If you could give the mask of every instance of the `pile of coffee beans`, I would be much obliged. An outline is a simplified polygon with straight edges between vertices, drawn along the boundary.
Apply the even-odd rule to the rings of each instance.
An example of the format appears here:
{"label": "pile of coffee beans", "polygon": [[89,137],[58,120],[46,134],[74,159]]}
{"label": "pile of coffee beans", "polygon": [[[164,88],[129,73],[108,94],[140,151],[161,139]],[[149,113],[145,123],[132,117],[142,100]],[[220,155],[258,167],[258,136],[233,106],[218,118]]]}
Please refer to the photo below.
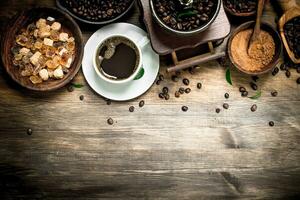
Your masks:
{"label": "pile of coffee beans", "polygon": [[190,31],[199,28],[208,23],[215,13],[217,9],[217,0],[194,0],[192,5],[189,7],[185,7],[181,5],[179,1],[159,0],[153,0],[154,9],[158,16],[164,24],[171,28],[175,30],[182,31]]}
{"label": "pile of coffee beans", "polygon": [[284,26],[284,33],[287,40],[289,46],[295,55],[296,59],[300,59],[300,17],[295,17],[287,22]]}
{"label": "pile of coffee beans", "polygon": [[225,7],[232,11],[234,13],[239,13],[237,14],[244,13],[249,13],[255,11],[255,10],[257,6],[257,0],[223,0]]}
{"label": "pile of coffee beans", "polygon": [[111,20],[117,17],[123,13],[126,12],[130,5],[132,4],[133,0],[112,0],[108,1],[104,0],[61,0],[62,5],[68,9],[71,12],[78,17],[89,21],[100,22]]}

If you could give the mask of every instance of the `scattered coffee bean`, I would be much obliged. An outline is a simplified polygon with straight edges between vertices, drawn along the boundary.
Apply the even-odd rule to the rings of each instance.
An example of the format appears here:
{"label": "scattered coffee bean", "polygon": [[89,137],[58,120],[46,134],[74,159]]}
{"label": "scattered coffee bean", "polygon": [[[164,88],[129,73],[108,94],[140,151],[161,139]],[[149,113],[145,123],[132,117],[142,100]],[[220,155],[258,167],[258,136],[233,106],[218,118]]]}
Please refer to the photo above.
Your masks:
{"label": "scattered coffee bean", "polygon": [[242,98],[243,97],[247,97],[248,95],[248,93],[249,92],[245,91],[241,93]]}
{"label": "scattered coffee bean", "polygon": [[163,75],[159,75],[159,80],[162,81],[164,80],[164,76]]}
{"label": "scattered coffee bean", "polygon": [[291,74],[292,73],[288,70],[287,69],[285,74],[287,78],[290,78]]}
{"label": "scattered coffee bean", "polygon": [[275,125],[273,121],[270,121],[269,124],[269,126],[273,127]]}
{"label": "scattered coffee bean", "polygon": [[114,122],[112,118],[108,118],[107,122],[109,125],[113,125]]}
{"label": "scattered coffee bean", "polygon": [[27,134],[30,135],[32,135],[33,131],[31,128],[28,128],[27,130]]}
{"label": "scattered coffee bean", "polygon": [[220,108],[216,108],[216,113],[220,113],[221,109]]}
{"label": "scattered coffee bean", "polygon": [[224,102],[223,107],[224,109],[228,109],[229,108],[229,104],[225,103]]}
{"label": "scattered coffee bean", "polygon": [[165,97],[163,93],[159,93],[159,98],[164,99]]}
{"label": "scattered coffee bean", "polygon": [[182,87],[179,88],[179,93],[182,94],[184,94],[185,93],[185,89]]}
{"label": "scattered coffee bean", "polygon": [[162,92],[165,94],[167,94],[169,91],[168,87],[163,87]]}
{"label": "scattered coffee bean", "polygon": [[186,95],[187,94],[191,92],[191,89],[190,88],[186,88],[185,91]]}
{"label": "scattered coffee bean", "polygon": [[283,62],[280,66],[280,69],[283,71],[287,70],[286,64],[284,63]]}
{"label": "scattered coffee bean", "polygon": [[165,100],[169,100],[170,98],[169,94],[165,93],[167,94],[164,94],[164,96]]}
{"label": "scattered coffee bean", "polygon": [[251,106],[251,111],[254,112],[257,110],[257,105],[255,104]]}
{"label": "scattered coffee bean", "polygon": [[274,90],[274,91],[271,92],[271,94],[274,98],[275,97],[278,95],[278,92]]}
{"label": "scattered coffee bean", "polygon": [[240,87],[239,90],[241,92],[245,92],[246,91],[245,87]]}
{"label": "scattered coffee bean", "polygon": [[73,92],[74,90],[74,88],[71,84],[70,87],[69,85],[67,89],[68,91],[69,92]]}
{"label": "scattered coffee bean", "polygon": [[200,89],[202,88],[202,84],[201,83],[197,83],[197,88]]}
{"label": "scattered coffee bean", "polygon": [[299,77],[296,82],[298,83],[296,84],[300,84],[300,77]]}
{"label": "scattered coffee bean", "polygon": [[161,81],[162,80],[157,80],[156,83],[156,85],[160,85]]}
{"label": "scattered coffee bean", "polygon": [[178,82],[179,81],[179,77],[176,75],[172,75],[171,79],[172,79],[173,82]]}
{"label": "scattered coffee bean", "polygon": [[195,67],[192,67],[188,68],[188,70],[191,75],[195,74]]}
{"label": "scattered coffee bean", "polygon": [[252,89],[256,91],[258,88],[256,84],[252,82],[250,82],[250,85]]}
{"label": "scattered coffee bean", "polygon": [[190,81],[188,79],[184,78],[183,80],[183,84],[187,86],[189,85]]}
{"label": "scattered coffee bean", "polygon": [[275,67],[272,72],[273,77],[274,76],[277,75],[278,71],[279,73],[279,68],[277,67]]}
{"label": "scattered coffee bean", "polygon": [[135,110],[134,106],[130,106],[129,109],[130,112],[134,112],[134,108]]}
{"label": "scattered coffee bean", "polygon": [[188,107],[186,106],[182,106],[182,111],[184,112],[188,111]]}
{"label": "scattered coffee bean", "polygon": [[224,96],[227,100],[229,98],[229,94],[227,93],[226,92]]}
{"label": "scattered coffee bean", "polygon": [[143,100],[142,99],[139,103],[139,107],[143,107],[145,105],[145,101]]}
{"label": "scattered coffee bean", "polygon": [[259,79],[259,77],[257,76],[252,76],[252,80],[255,82],[257,82]]}
{"label": "scattered coffee bean", "polygon": [[180,92],[178,91],[175,92],[175,97],[178,98],[180,97]]}
{"label": "scattered coffee bean", "polygon": [[84,95],[80,95],[79,99],[82,101],[84,100]]}
{"label": "scattered coffee bean", "polygon": [[107,105],[111,105],[111,100],[110,99],[106,99],[106,103]]}

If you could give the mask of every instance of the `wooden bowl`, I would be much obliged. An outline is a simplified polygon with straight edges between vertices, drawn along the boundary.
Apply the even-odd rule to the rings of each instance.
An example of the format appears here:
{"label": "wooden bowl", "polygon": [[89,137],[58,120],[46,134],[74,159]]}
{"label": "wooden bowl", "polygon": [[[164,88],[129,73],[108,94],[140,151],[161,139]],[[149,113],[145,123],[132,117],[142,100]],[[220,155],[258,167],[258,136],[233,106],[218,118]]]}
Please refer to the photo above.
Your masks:
{"label": "wooden bowl", "polygon": [[128,7],[125,11],[116,17],[112,19],[104,21],[93,21],[85,19],[75,14],[66,7],[65,6],[62,0],[56,0],[56,3],[57,7],[66,12],[70,15],[77,20],[82,22],[84,23],[96,25],[102,25],[111,23],[119,19],[125,15],[125,14],[129,12],[134,5],[135,4],[135,0],[132,0],[131,4]]}
{"label": "wooden bowl", "polygon": [[278,63],[280,55],[282,51],[282,44],[281,39],[277,31],[270,25],[266,23],[262,22],[261,27],[261,29],[268,32],[273,37],[275,44],[275,54],[272,61],[260,71],[253,72],[247,71],[236,63],[233,59],[232,53],[231,50],[231,46],[233,38],[241,31],[252,28],[253,30],[255,23],[254,21],[250,21],[245,23],[244,23],[237,28],[235,30],[231,35],[228,41],[227,46],[227,52],[231,62],[238,70],[249,75],[258,75],[266,73],[273,69]]}
{"label": "wooden bowl", "polygon": [[[2,38],[1,54],[4,67],[11,78],[22,86],[28,89],[36,91],[50,91],[55,90],[64,86],[72,80],[80,69],[82,59],[83,55],[83,43],[82,34],[79,27],[76,23],[70,16],[55,8],[37,7],[38,8],[33,8],[23,11],[14,17],[4,30],[6,30]],[[49,80],[39,84],[32,84],[28,77],[22,77],[18,68],[12,64],[13,59],[13,55],[10,49],[13,47],[17,33],[19,32],[21,28],[27,27],[30,23],[35,22],[40,18],[46,18],[49,16],[55,18],[55,20],[61,23],[63,31],[74,37],[76,46],[75,50],[74,59],[68,73],[64,77],[63,79],[55,80],[49,79]]]}

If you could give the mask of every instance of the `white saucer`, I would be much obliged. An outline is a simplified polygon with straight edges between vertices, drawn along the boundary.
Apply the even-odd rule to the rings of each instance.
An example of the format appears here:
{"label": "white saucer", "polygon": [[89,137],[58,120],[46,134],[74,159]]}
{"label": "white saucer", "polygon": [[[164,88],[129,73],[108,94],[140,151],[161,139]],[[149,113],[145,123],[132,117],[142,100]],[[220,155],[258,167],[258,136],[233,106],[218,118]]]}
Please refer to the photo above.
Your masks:
{"label": "white saucer", "polygon": [[143,77],[138,80],[134,80],[129,83],[123,84],[117,84],[109,83],[101,79],[96,73],[93,66],[93,55],[101,38],[116,34],[120,35],[124,35],[136,42],[140,41],[143,37],[148,36],[146,32],[140,28],[134,25],[126,23],[116,23],[104,27],[95,32],[89,39],[86,44],[84,50],[84,54],[82,64],[82,69],[86,80],[92,89],[97,93],[105,98],[117,101],[124,101],[133,99],[143,94],[151,87],[155,80],[159,70],[159,57],[152,49],[150,43],[143,48],[142,51],[143,64],[145,72]]}

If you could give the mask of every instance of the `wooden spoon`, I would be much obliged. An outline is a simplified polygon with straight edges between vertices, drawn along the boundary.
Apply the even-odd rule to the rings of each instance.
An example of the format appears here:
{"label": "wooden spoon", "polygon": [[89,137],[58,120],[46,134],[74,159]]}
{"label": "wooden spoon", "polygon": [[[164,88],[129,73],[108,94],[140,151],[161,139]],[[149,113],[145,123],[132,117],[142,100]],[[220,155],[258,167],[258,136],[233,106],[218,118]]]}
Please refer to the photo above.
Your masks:
{"label": "wooden spoon", "polygon": [[294,53],[290,48],[288,44],[287,40],[284,33],[284,26],[287,22],[295,17],[300,16],[300,8],[297,4],[295,0],[278,0],[279,3],[284,13],[280,19],[279,22],[279,28],[281,37],[286,50],[290,58],[294,63],[298,64],[300,63],[300,59],[298,59],[296,58]]}
{"label": "wooden spoon", "polygon": [[264,4],[264,0],[259,0],[258,3],[257,13],[255,26],[253,32],[249,41],[248,48],[248,52],[249,50],[249,48],[254,42],[255,41],[259,40],[259,36],[261,31],[261,17],[263,12]]}

